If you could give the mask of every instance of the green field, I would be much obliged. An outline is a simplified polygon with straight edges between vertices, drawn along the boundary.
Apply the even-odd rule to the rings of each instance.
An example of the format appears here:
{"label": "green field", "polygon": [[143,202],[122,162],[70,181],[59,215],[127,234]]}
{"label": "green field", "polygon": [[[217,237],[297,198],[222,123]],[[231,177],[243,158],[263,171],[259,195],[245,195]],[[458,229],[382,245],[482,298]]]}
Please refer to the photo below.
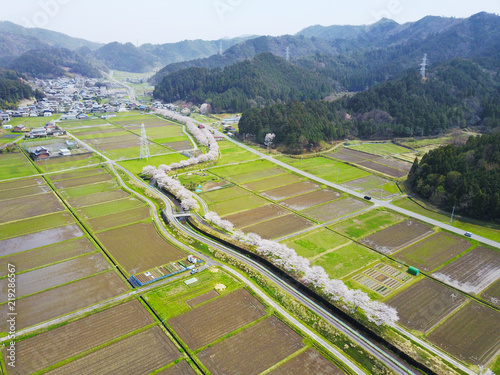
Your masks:
{"label": "green field", "polygon": [[201,198],[207,201],[207,203],[215,203],[224,201],[244,196],[247,196],[251,194],[245,190],[237,186],[232,186],[227,188],[215,190],[210,192],[200,194]]}
{"label": "green field", "polygon": [[346,148],[381,156],[389,156],[391,155],[410,152],[411,150],[397,145],[392,143],[366,143],[362,144],[349,146]]}
{"label": "green field", "polygon": [[132,197],[117,200],[105,203],[98,204],[89,206],[76,210],[79,216],[81,216],[84,218],[93,218],[102,216],[117,212],[129,210],[140,207],[144,205],[138,198]]}
{"label": "green field", "polygon": [[148,160],[140,160],[140,159],[120,161],[118,164],[122,166],[126,169],[134,174],[139,175],[142,171],[143,167],[151,165],[152,166],[157,167],[162,164],[169,165],[175,162],[188,159],[187,157],[178,153],[172,153],[170,154],[153,156]]}
{"label": "green field", "polygon": [[35,162],[38,168],[43,172],[55,172],[69,170],[82,167],[100,164],[105,160],[98,155],[92,154],[87,158],[78,160],[69,156],[65,158],[68,161],[61,161],[65,159],[55,159],[44,161],[40,160]]}
{"label": "green field", "polygon": [[225,216],[229,214],[238,212],[253,208],[259,207],[265,205],[269,203],[268,201],[252,194],[250,195],[246,195],[217,203],[216,203],[211,206],[212,210],[216,212],[221,216]]}
{"label": "green field", "polygon": [[317,157],[305,159],[299,159],[287,157],[279,157],[277,159],[295,167],[331,182],[341,184],[356,179],[372,175],[370,173],[363,170],[341,162],[322,157]]}
{"label": "green field", "polygon": [[365,247],[355,243],[351,243],[341,248],[329,253],[323,255],[316,259],[313,263],[324,268],[327,273],[333,278],[341,278],[359,269],[363,268],[376,261],[382,258],[382,256],[372,251]]}
{"label": "green field", "polygon": [[242,287],[242,285],[230,275],[220,269],[216,272],[204,271],[196,275],[197,282],[189,285],[185,285],[184,280],[180,280],[170,283],[166,286],[146,294],[145,298],[151,306],[158,314],[163,321],[182,314],[190,310],[190,308],[185,301],[201,295],[213,290],[216,284],[224,284],[226,288],[222,295],[226,295],[233,291]]}
{"label": "green field", "polygon": [[375,209],[354,217],[332,226],[331,228],[351,238],[356,239],[360,238],[403,220],[403,217],[400,216],[382,209]]}
{"label": "green field", "polygon": [[283,243],[296,251],[298,255],[308,258],[314,257],[324,252],[345,244],[349,242],[349,240],[342,236],[328,229],[323,228],[285,241]]}
{"label": "green field", "polygon": [[37,174],[38,172],[33,166],[29,160],[25,157],[23,153],[19,152],[4,154],[0,154],[0,180],[22,177],[25,177]]}
{"label": "green field", "polygon": [[[454,218],[452,226],[472,233],[495,241],[500,241],[500,229],[494,228],[489,223],[476,221],[478,223],[467,222]],[[442,214],[423,208],[408,198],[403,198],[393,202],[394,205],[425,216],[449,225],[450,220],[449,216]]]}
{"label": "green field", "polygon": [[[121,148],[100,151],[110,158],[114,160],[127,159],[135,159],[140,157],[140,146],[135,146],[131,147]],[[170,153],[174,152],[173,150],[167,147],[155,144],[150,144],[149,149],[151,156]],[[139,138],[136,139],[139,145]]]}
{"label": "green field", "polygon": [[225,166],[221,167],[211,168],[209,171],[219,176],[226,177],[231,177],[243,174],[255,172],[273,168],[274,164],[268,161],[264,160],[259,160],[255,161],[247,162],[234,165]]}
{"label": "green field", "polygon": [[65,198],[76,198],[96,193],[104,192],[118,188],[118,184],[113,180],[109,181],[98,183],[79,186],[62,190],[60,190],[60,194]]}

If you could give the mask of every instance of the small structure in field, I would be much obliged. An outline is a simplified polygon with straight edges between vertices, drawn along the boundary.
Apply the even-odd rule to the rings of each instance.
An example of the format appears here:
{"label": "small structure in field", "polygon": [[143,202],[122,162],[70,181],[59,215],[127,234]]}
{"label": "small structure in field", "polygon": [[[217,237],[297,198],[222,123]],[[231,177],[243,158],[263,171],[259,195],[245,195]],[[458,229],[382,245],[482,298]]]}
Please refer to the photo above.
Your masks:
{"label": "small structure in field", "polygon": [[420,270],[414,267],[410,266],[408,269],[408,273],[412,274],[410,275],[418,276],[420,272]]}

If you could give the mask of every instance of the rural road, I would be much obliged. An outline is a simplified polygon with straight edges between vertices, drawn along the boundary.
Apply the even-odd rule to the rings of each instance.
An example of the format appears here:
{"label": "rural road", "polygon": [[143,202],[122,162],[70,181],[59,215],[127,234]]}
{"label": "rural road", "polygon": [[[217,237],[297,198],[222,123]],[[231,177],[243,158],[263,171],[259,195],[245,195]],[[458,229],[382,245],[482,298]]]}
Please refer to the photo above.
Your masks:
{"label": "rural road", "polygon": [[[331,182],[306,172],[278,160],[274,159],[274,157],[263,153],[237,141],[223,133],[217,131],[218,135],[222,135],[226,139],[243,148],[257,155],[262,158],[282,167],[289,170],[315,181],[351,195],[363,199],[365,195],[337,184]],[[389,202],[377,199],[372,197],[371,201],[375,207],[383,207],[429,224],[463,236],[466,231],[452,226],[405,209],[396,206]],[[472,239],[487,245],[498,248],[500,249],[500,243],[477,235],[473,235]]]}

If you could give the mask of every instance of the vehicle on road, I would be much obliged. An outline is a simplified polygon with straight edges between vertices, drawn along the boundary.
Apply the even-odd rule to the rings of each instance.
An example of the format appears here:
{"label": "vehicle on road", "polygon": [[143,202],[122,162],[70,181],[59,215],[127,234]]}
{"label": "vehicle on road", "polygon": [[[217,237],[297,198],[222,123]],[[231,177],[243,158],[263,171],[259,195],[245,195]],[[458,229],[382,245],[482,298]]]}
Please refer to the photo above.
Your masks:
{"label": "vehicle on road", "polygon": [[464,234],[465,236],[470,238],[471,236],[472,238],[472,233],[468,232],[465,232]]}
{"label": "vehicle on road", "polygon": [[370,200],[373,199],[369,196],[364,196],[364,199],[366,200]]}

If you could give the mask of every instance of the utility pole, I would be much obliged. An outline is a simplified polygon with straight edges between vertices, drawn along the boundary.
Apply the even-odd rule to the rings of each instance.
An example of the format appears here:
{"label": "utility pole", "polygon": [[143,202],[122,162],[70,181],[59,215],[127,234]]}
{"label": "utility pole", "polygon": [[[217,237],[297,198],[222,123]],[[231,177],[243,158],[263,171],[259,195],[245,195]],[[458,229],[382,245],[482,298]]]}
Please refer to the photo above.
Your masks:
{"label": "utility pole", "polygon": [[456,207],[454,204],[453,208],[450,220],[450,224],[451,226],[452,222],[454,214],[455,208]]}
{"label": "utility pole", "polygon": [[146,131],[144,123],[142,123],[141,127],[140,148],[140,160],[141,160],[145,159],[149,161],[150,157],[149,143],[147,138]]}

